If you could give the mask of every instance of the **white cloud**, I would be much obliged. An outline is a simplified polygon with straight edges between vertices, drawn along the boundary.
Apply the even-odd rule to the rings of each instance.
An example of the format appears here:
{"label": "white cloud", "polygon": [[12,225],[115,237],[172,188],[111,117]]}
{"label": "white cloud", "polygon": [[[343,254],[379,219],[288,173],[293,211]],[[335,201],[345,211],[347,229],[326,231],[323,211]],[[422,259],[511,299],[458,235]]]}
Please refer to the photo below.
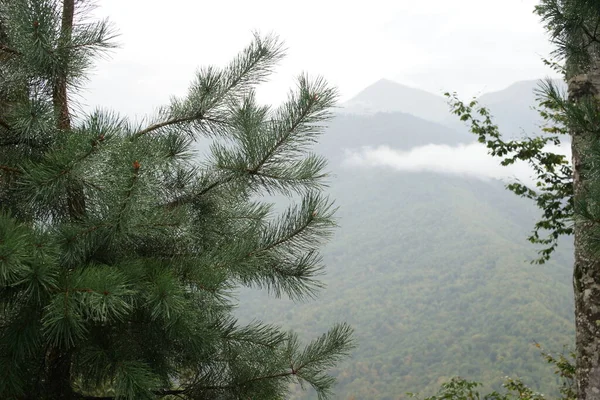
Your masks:
{"label": "white cloud", "polygon": [[[344,163],[345,167],[380,168],[389,168],[400,171],[409,172],[419,172],[424,171],[474,177],[485,180],[490,179],[500,179],[510,181],[517,179],[528,184],[533,184],[532,171],[525,162],[520,162],[507,167],[499,165],[499,159],[489,155],[486,147],[482,144],[477,142],[469,144],[454,146],[431,144],[414,148],[407,151],[396,150],[386,146],[380,146],[376,148],[364,147],[358,150],[346,150],[346,157]],[[547,146],[546,150],[565,155],[570,160],[570,149],[568,145],[554,146]]]}

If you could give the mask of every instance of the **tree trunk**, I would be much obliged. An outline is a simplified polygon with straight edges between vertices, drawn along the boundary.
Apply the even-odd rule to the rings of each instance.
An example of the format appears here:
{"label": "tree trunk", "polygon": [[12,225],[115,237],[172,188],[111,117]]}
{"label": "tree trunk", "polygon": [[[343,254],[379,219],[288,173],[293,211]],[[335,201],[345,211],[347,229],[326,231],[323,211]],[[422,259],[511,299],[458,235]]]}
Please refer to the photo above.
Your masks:
{"label": "tree trunk", "polygon": [[[576,340],[576,360],[577,364],[576,381],[578,392],[578,398],[582,400],[593,400],[600,399],[600,260],[591,251],[586,243],[586,233],[590,223],[583,221],[576,221],[574,228],[575,260],[573,280],[575,304]],[[572,158],[574,174],[573,178],[575,199],[585,195],[586,187],[586,179],[583,167],[585,163],[585,150],[591,141],[591,133],[572,128],[571,132],[572,144]],[[597,98],[600,91],[600,60],[594,57],[591,66],[585,73],[574,76],[568,81],[569,101],[576,102],[587,96],[593,96]]]}
{"label": "tree trunk", "polygon": [[[74,21],[75,7],[75,0],[64,0],[63,5],[61,25],[61,32],[59,44],[59,50],[62,55],[62,60],[63,64],[58,70],[53,87],[53,101],[54,109],[57,119],[57,126],[59,130],[64,131],[71,129],[71,120],[69,108],[68,93],[67,88],[70,56],[69,51]],[[82,185],[75,182],[69,186],[67,196],[67,206],[70,218],[74,220],[79,220],[85,213],[85,204],[84,193]]]}
{"label": "tree trunk", "polygon": [[[54,79],[53,88],[53,103],[57,121],[57,128],[62,131],[71,130],[71,121],[68,102],[67,83],[69,71],[69,57],[68,50],[74,21],[75,5],[75,0],[64,0],[63,4],[60,39],[57,50],[62,53],[61,64]],[[50,399],[74,399],[74,394],[71,384],[71,353],[58,348],[51,348],[46,357],[46,364],[45,375],[42,397]],[[75,219],[82,215],[83,205],[83,193],[78,193],[77,188],[73,188],[67,193],[70,218]]]}
{"label": "tree trunk", "polygon": [[52,349],[49,353],[47,357],[46,378],[43,386],[44,388],[44,393],[41,393],[42,398],[62,400],[68,400],[75,399],[76,397],[71,385],[71,356],[70,352],[62,351],[58,349]]}
{"label": "tree trunk", "polygon": [[68,45],[71,39],[71,34],[73,26],[75,6],[74,0],[64,0],[63,5],[61,31],[59,47],[62,53],[63,59],[63,64],[59,70],[54,82],[53,93],[53,100],[55,113],[57,114],[58,128],[62,130],[67,130],[71,127],[68,101],[67,88],[68,66],[69,62],[67,52]]}

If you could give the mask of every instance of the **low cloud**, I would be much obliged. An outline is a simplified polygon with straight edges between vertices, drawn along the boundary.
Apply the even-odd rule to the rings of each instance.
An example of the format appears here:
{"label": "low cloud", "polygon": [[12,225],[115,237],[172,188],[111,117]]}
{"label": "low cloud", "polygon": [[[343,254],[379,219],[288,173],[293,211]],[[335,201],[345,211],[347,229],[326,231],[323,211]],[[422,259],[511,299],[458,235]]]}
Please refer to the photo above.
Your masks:
{"label": "low cloud", "polygon": [[[505,167],[500,165],[498,158],[490,156],[486,147],[482,143],[474,142],[475,143],[454,146],[431,144],[414,148],[407,151],[396,150],[388,146],[366,147],[356,150],[346,150],[346,157],[344,163],[346,167],[381,168],[388,168],[405,172],[419,172],[423,171],[473,177],[484,180],[499,179],[506,181],[519,180],[526,184],[534,184],[532,169],[524,162],[519,162],[513,165]],[[565,155],[570,160],[570,148],[568,144],[559,146],[551,145],[546,150]]]}

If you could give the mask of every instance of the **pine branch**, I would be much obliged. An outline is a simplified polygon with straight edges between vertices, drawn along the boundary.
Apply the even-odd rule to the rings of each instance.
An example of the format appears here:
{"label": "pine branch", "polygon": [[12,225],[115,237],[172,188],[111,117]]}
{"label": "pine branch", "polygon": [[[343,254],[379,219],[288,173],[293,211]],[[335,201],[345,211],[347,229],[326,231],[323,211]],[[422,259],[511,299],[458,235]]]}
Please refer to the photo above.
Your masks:
{"label": "pine branch", "polygon": [[256,377],[238,383],[227,385],[219,385],[199,386],[195,386],[191,388],[190,392],[215,391],[223,391],[227,390],[236,389],[247,385],[251,383],[259,382],[272,379],[283,378],[298,374],[297,373],[297,370],[290,369],[290,371]]}
{"label": "pine branch", "polygon": [[275,374],[257,377],[247,380],[235,385],[232,385],[226,388],[232,388],[237,387],[244,386],[250,383],[279,378],[286,377],[297,374],[298,370],[294,370],[292,366],[290,370],[290,371],[283,372]]}
{"label": "pine branch", "polygon": [[11,54],[21,56],[22,54],[22,53],[3,44],[0,44],[0,51]]}
{"label": "pine branch", "polygon": [[[297,174],[300,176],[286,176],[284,171],[278,174],[259,171],[255,173],[250,173],[250,175],[256,178],[269,194],[270,193],[274,192],[274,188],[285,194],[290,193],[289,188],[293,188],[297,192],[302,189],[306,190],[312,188],[320,188],[322,184],[320,180],[327,177],[329,173],[317,173],[313,170],[305,171],[305,174]],[[295,173],[297,169],[291,173]]]}
{"label": "pine branch", "polygon": [[0,147],[17,146],[24,145],[29,147],[30,148],[41,149],[46,147],[44,144],[30,140],[22,140],[13,137],[13,138],[2,140],[0,140]]}
{"label": "pine branch", "polygon": [[251,174],[260,177],[272,179],[279,181],[283,181],[288,183],[308,181],[312,181],[315,179],[319,179],[327,177],[328,175],[327,173],[319,174],[321,175],[312,176],[308,179],[300,179],[281,176],[267,173],[263,172],[253,172],[250,170],[247,171]]}
{"label": "pine branch", "polygon": [[[93,154],[104,140],[103,134],[91,141],[89,149],[71,160],[65,165],[59,165],[57,169],[55,165],[49,165],[52,169],[52,175],[45,175],[42,180],[35,176],[34,169],[38,167],[30,168],[26,171],[37,185],[48,186],[60,179],[64,176],[72,172],[75,167]],[[67,187],[67,199],[70,217],[76,220],[81,219],[85,213],[85,201],[82,182],[77,181]]]}
{"label": "pine branch", "polygon": [[316,340],[310,343],[301,354],[297,354],[297,342],[292,335],[288,340],[289,353],[290,358],[297,358],[301,361],[296,367],[291,359],[289,370],[259,376],[229,385],[193,386],[189,388],[190,393],[206,391],[222,391],[241,388],[250,384],[274,379],[298,376],[313,386],[319,394],[319,399],[329,395],[331,385],[335,381],[323,373],[323,369],[330,367],[350,352],[355,346],[352,336],[352,329],[346,324],[341,324],[336,326]]}
{"label": "pine branch", "polygon": [[312,222],[314,221],[315,215],[311,214],[302,225],[299,226],[287,235],[272,243],[258,250],[258,252],[264,252],[272,249],[287,242],[292,241],[296,237],[302,233],[308,228],[309,228]]}
{"label": "pine branch", "polygon": [[135,133],[134,137],[139,137],[168,126],[197,121],[198,122],[202,121],[211,122],[224,125],[225,121],[205,116],[201,114],[198,114],[187,117],[175,118],[162,122],[151,125],[144,129],[136,133]]}
{"label": "pine branch", "polygon": [[[590,32],[587,27],[583,24],[582,23],[581,28],[585,35],[587,36],[590,41],[586,46],[591,46],[593,42],[594,43],[600,43],[600,38],[597,37],[596,34],[598,27],[598,22],[597,22],[594,33]],[[600,18],[599,21],[600,23]]]}
{"label": "pine branch", "polygon": [[164,206],[168,208],[172,208],[183,205],[188,204],[200,197],[206,194],[216,188],[220,186],[230,182],[234,179],[233,174],[223,179],[214,181],[214,182],[196,193],[183,195],[170,202],[166,203]]}
{"label": "pine branch", "polygon": [[328,88],[322,79],[311,81],[305,76],[300,76],[298,80],[299,92],[293,91],[286,102],[267,120],[268,109],[257,105],[252,94],[246,98],[243,104],[235,110],[232,120],[232,134],[236,143],[235,147],[215,146],[212,151],[219,168],[254,177],[249,183],[254,188],[264,188],[268,193],[279,192],[287,195],[304,191],[310,188],[321,188],[322,184],[320,180],[327,175],[322,172],[327,162],[321,157],[308,153],[308,147],[316,142],[316,138],[322,131],[321,122],[329,118],[328,108],[334,105],[336,94],[335,90]]}
{"label": "pine branch", "polygon": [[[162,122],[154,124],[142,130],[133,136],[140,136],[171,125],[205,121],[224,125],[226,121],[208,116],[209,112],[218,107],[229,98],[238,97],[247,85],[262,81],[270,72],[272,65],[280,59],[283,54],[275,38],[262,39],[255,35],[255,39],[251,46],[247,48],[244,54],[240,55],[224,70],[217,73],[210,69],[205,72],[206,77],[200,76],[198,86],[207,85],[204,92],[198,93],[200,87],[193,87],[187,101],[197,108],[189,115],[179,115]],[[201,104],[204,99],[209,100],[208,104]],[[206,78],[210,83],[201,81]]]}
{"label": "pine branch", "polygon": [[82,231],[74,235],[67,239],[69,243],[75,240],[79,237],[87,235],[94,232],[99,229],[103,227],[110,227],[113,225],[109,224],[99,224],[101,225],[96,225]]}
{"label": "pine branch", "polygon": [[257,173],[271,157],[275,154],[278,149],[284,145],[289,138],[291,134],[293,134],[299,125],[300,126],[310,113],[312,107],[316,100],[314,97],[311,97],[307,106],[303,109],[301,113],[298,117],[292,124],[289,128],[284,135],[282,135],[272,148],[268,151],[260,162],[253,168],[249,169],[249,173]]}
{"label": "pine branch", "polygon": [[90,24],[78,24],[74,30],[72,40],[70,44],[64,46],[65,49],[71,51],[84,51],[76,53],[77,56],[81,56],[87,54],[92,55],[105,50],[116,47],[112,40],[117,36],[112,29],[111,25],[105,20]]}
{"label": "pine branch", "polygon": [[[114,400],[118,397],[110,396],[99,396],[79,395],[75,395],[75,400]],[[185,391],[179,390],[170,390],[166,391],[155,391],[151,393],[161,397],[172,396],[177,396],[181,395],[185,393]]]}
{"label": "pine branch", "polygon": [[238,174],[246,174],[259,178],[263,184],[269,179],[279,182],[283,182],[291,185],[296,184],[306,184],[315,183],[315,180],[321,179],[326,177],[329,175],[327,173],[323,173],[318,175],[313,175],[302,177],[293,177],[275,174],[261,171],[257,171],[253,168],[245,168],[243,169],[234,167],[224,166],[220,166],[220,169],[226,170]]}
{"label": "pine branch", "polygon": [[[189,392],[185,390],[157,390],[152,392],[154,395],[162,397],[171,396],[180,396]],[[114,400],[118,398],[114,396],[93,396],[87,395],[75,394],[74,396],[75,400]]]}
{"label": "pine branch", "polygon": [[312,251],[316,242],[316,237],[327,237],[331,227],[335,226],[333,219],[335,209],[332,209],[332,204],[326,199],[315,193],[311,193],[303,198],[302,203],[298,209],[298,205],[290,207],[281,215],[280,219],[267,227],[263,234],[263,240],[267,244],[259,251],[267,251],[284,244],[290,244],[288,251],[292,254],[296,254],[300,252]]}
{"label": "pine branch", "polygon": [[140,163],[137,160],[133,162],[133,175],[131,179],[130,185],[126,193],[125,198],[118,213],[117,218],[117,222],[115,228],[117,231],[120,228],[122,220],[122,216],[131,200],[134,188],[139,176]]}

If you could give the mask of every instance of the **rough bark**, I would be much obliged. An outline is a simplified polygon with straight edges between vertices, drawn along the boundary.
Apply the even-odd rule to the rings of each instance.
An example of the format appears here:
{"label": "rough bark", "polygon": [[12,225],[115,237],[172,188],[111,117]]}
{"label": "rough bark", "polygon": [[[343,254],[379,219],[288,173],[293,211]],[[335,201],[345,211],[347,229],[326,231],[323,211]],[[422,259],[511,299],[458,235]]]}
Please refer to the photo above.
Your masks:
{"label": "rough bark", "polygon": [[[573,280],[575,303],[576,341],[577,361],[576,381],[579,400],[593,400],[600,399],[600,260],[591,252],[586,243],[586,233],[590,225],[584,221],[576,221],[574,228],[575,258]],[[598,98],[600,93],[600,59],[594,58],[592,64],[584,73],[572,77],[568,82],[569,101],[576,102],[585,97],[592,96]],[[576,128],[571,129],[572,145],[572,158],[574,174],[574,192],[575,198],[585,195],[586,187],[586,179],[583,167],[585,163],[585,150],[591,140],[591,133],[582,131]]]}
{"label": "rough bark", "polygon": [[[71,128],[70,115],[68,101],[67,87],[68,67],[68,54],[62,54],[62,59],[63,65],[55,79],[53,91],[53,102],[58,121],[58,128],[62,130],[67,130]],[[63,5],[62,15],[61,34],[59,47],[66,49],[69,47],[65,45],[70,41],[73,24],[75,7],[74,0],[64,0]],[[64,53],[66,50],[60,52]]]}

